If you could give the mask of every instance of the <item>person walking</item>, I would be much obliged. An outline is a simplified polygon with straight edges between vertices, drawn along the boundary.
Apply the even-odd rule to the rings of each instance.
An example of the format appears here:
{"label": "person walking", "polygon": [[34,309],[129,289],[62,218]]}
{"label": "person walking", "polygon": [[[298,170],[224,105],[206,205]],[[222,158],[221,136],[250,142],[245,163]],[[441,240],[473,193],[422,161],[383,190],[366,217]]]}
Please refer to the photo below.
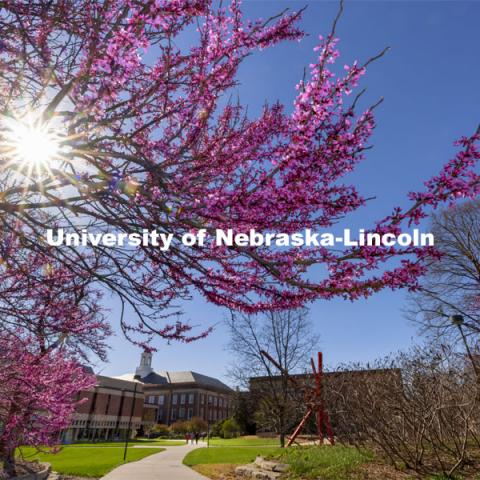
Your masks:
{"label": "person walking", "polygon": [[198,444],[199,439],[200,435],[199,432],[195,432],[194,436],[195,438],[195,444],[199,445]]}

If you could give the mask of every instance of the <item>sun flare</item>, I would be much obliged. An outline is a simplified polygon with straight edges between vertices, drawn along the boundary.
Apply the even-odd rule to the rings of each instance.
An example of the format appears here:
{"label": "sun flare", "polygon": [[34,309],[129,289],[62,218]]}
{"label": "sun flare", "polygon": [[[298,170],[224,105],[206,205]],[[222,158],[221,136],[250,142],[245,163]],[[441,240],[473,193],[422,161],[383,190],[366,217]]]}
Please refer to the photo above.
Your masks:
{"label": "sun flare", "polygon": [[60,159],[62,153],[62,139],[54,128],[50,124],[41,122],[31,117],[23,119],[9,118],[4,117],[1,130],[3,153],[7,155],[9,167],[14,168],[17,172],[29,177],[39,177],[46,173],[50,173],[50,170],[55,161]]}
{"label": "sun flare", "polygon": [[15,146],[15,155],[23,161],[28,163],[39,164],[47,163],[54,159],[59,150],[59,142],[45,129],[19,124],[12,132],[12,142]]}

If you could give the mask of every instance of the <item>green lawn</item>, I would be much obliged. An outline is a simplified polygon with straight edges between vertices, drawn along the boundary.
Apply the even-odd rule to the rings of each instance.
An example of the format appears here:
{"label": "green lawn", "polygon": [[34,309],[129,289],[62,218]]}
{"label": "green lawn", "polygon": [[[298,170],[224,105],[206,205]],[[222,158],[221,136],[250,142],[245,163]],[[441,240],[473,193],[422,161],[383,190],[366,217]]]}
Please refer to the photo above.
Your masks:
{"label": "green lawn", "polygon": [[245,436],[237,438],[229,439],[224,439],[217,437],[210,439],[210,445],[215,446],[279,446],[279,438],[262,438],[254,436]]}
{"label": "green lawn", "polygon": [[[186,465],[192,467],[199,472],[212,478],[219,478],[226,473],[232,473],[235,465],[252,463],[258,455],[272,459],[277,459],[290,465],[290,479],[312,479],[321,478],[327,480],[335,480],[351,478],[350,474],[361,465],[370,461],[372,457],[369,453],[362,453],[355,449],[341,446],[323,446],[291,447],[286,449],[270,446],[234,446],[230,447],[220,446],[208,448],[201,448],[188,453],[182,462]],[[221,465],[225,465],[226,469],[222,469]]]}
{"label": "green lawn", "polygon": [[243,446],[231,447],[221,447],[201,448],[189,452],[184,459],[183,463],[188,466],[193,466],[199,464],[244,464],[252,462],[255,460],[256,456],[261,455],[263,456],[272,455],[281,451],[281,449],[277,447],[247,447]]}
{"label": "green lawn", "polygon": [[[104,446],[100,445],[79,447],[77,446],[63,446],[60,452],[53,454],[37,452],[33,447],[23,447],[19,449],[23,455],[27,460],[37,459],[43,462],[49,462],[52,466],[52,470],[64,474],[85,477],[101,477],[114,468],[123,463],[123,449],[116,446],[112,447]],[[129,448],[127,455],[127,462],[137,461],[147,456],[163,451],[165,449],[159,448]]]}
{"label": "green lawn", "polygon": [[290,478],[312,479],[321,478],[327,480],[334,480],[350,478],[349,474],[353,472],[361,465],[368,462],[372,459],[372,454],[365,452],[361,452],[354,448],[345,447],[340,445],[332,446],[319,446],[297,447],[284,449],[280,454],[272,455],[277,459],[290,465]]}
{"label": "green lawn", "polygon": [[[184,440],[163,440],[136,440],[128,442],[129,447],[134,445],[149,446],[159,446],[157,447],[166,446],[177,446],[186,444]],[[88,443],[76,443],[67,445],[73,447],[93,447],[91,446],[100,447],[119,447],[123,448],[125,444],[124,440],[119,442],[110,442]]]}

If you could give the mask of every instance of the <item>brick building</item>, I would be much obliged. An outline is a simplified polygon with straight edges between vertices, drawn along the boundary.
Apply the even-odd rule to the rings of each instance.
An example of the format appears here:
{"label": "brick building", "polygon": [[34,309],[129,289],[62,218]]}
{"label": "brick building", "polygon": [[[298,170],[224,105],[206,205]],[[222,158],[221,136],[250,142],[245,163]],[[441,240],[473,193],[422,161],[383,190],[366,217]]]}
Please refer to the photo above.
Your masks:
{"label": "brick building", "polygon": [[70,427],[61,433],[62,444],[79,441],[114,440],[126,439],[127,432],[132,438],[140,431],[148,431],[155,423],[171,424],[178,420],[185,420],[195,417],[200,417],[207,421],[214,422],[227,418],[231,413],[231,395],[233,391],[226,385],[217,379],[191,371],[179,372],[154,371],[151,366],[152,354],[145,351],[141,357],[141,363],[134,374],[128,374],[115,378],[97,375],[97,385],[88,391],[79,392],[78,398],[87,400],[78,406],[72,418]]}
{"label": "brick building", "polygon": [[147,428],[155,423],[158,409],[154,406],[145,404],[145,398],[142,385],[137,382],[123,380],[97,375],[97,385],[91,390],[80,392],[78,399],[87,399],[87,401],[78,406],[72,418],[70,427],[62,433],[62,443],[69,443],[81,440],[93,441],[98,440],[117,440],[126,438],[128,431],[132,438],[141,427]]}
{"label": "brick building", "polygon": [[191,371],[176,372],[162,371],[155,371],[152,367],[152,353],[143,351],[140,364],[137,368],[135,374],[126,374],[116,379],[131,382],[136,380],[142,384],[146,405],[157,409],[156,422],[169,425],[178,420],[187,420],[193,417],[199,417],[207,421],[214,422],[227,418],[231,415],[231,401],[232,389],[217,379]]}
{"label": "brick building", "polygon": [[[304,387],[315,388],[315,378],[311,373],[304,374],[292,374],[288,376],[294,380],[297,387],[287,380],[285,376],[279,375],[250,377],[249,382],[249,390],[242,393],[242,401],[245,406],[244,418],[255,419],[263,416],[264,419],[269,417],[265,413],[271,413],[273,419],[276,405],[286,405],[286,423],[291,431],[303,417],[306,411],[306,404],[302,389]],[[342,370],[323,373],[321,392],[325,408],[328,414],[334,432],[338,433],[340,427],[345,431],[350,431],[351,426],[339,421],[342,417],[341,400],[346,399],[357,391],[361,391],[359,385],[372,385],[379,384],[386,388],[390,385],[393,390],[397,384],[402,382],[402,375],[400,370],[396,368],[379,368],[381,369]],[[264,421],[262,426],[252,423],[252,429],[257,433],[273,433],[275,429],[272,422]],[[315,417],[313,415],[303,430],[307,433],[315,433],[316,429]]]}

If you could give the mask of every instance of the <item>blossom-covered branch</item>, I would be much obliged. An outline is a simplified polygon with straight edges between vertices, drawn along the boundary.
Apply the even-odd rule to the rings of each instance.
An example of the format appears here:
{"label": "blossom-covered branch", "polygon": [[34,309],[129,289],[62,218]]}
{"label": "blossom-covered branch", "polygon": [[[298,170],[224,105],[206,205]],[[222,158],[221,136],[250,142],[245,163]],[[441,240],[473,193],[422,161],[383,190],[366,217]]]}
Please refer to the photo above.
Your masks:
{"label": "blossom-covered branch", "polygon": [[[293,232],[308,228],[328,228],[366,204],[366,199],[346,178],[364,157],[374,126],[374,106],[358,112],[358,96],[353,94],[370,61],[345,66],[343,75],[336,75],[332,67],[339,55],[335,30],[317,43],[307,75],[299,83],[292,111],[279,103],[265,106],[256,118],[248,113],[246,105],[230,100],[238,81],[238,68],[247,56],[283,41],[300,40],[303,35],[297,24],[303,12],[285,12],[268,20],[244,20],[239,0],[225,7],[208,0],[130,0],[43,2],[5,0],[0,17],[0,110],[3,116],[21,121],[26,111],[40,112],[39,123],[56,129],[59,140],[58,161],[39,168],[37,175],[20,175],[1,139],[8,137],[8,125],[0,130],[1,210],[4,214],[4,232],[12,232],[20,222],[27,238],[43,238],[46,226],[101,232],[115,231],[128,233],[156,229],[179,236],[188,231],[224,229]],[[77,276],[88,275],[120,296],[138,314],[139,322],[121,323],[128,336],[158,334],[169,339],[192,340],[207,333],[186,335],[191,327],[168,319],[177,313],[175,302],[198,292],[215,304],[247,312],[297,307],[313,299],[340,296],[353,299],[387,288],[414,288],[428,256],[435,255],[434,250],[413,248],[361,247],[340,252],[326,249],[223,247],[201,248],[174,244],[167,253],[146,245],[137,249],[93,247],[94,268],[79,249],[55,247],[47,253]],[[438,176],[427,183],[425,193],[411,194],[413,205],[379,222],[372,230],[397,232],[426,215],[429,207],[478,194],[478,179],[474,170],[478,155],[478,135],[461,141],[462,152]],[[322,264],[323,277],[313,279],[308,266]],[[46,254],[47,246],[27,240],[28,248]]]}

